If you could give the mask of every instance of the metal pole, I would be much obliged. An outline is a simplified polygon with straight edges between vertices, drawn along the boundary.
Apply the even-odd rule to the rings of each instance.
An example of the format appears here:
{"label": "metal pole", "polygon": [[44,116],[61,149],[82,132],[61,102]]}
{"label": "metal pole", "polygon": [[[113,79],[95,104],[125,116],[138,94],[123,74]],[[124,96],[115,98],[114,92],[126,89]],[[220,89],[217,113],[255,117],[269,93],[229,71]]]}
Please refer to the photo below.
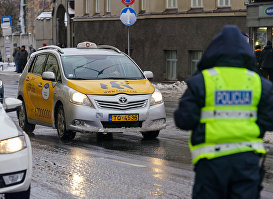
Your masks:
{"label": "metal pole", "polygon": [[128,25],[128,56],[130,56],[130,30]]}

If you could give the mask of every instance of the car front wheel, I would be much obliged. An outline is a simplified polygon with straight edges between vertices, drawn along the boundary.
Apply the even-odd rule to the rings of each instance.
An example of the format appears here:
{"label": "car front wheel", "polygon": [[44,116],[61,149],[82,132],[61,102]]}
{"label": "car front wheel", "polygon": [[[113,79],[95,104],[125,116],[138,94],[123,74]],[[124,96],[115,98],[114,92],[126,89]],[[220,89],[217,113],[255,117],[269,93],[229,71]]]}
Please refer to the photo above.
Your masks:
{"label": "car front wheel", "polygon": [[58,108],[57,117],[57,130],[59,138],[63,141],[70,141],[74,139],[76,134],[76,132],[67,130],[66,127],[65,116],[63,107],[62,105]]}
{"label": "car front wheel", "polygon": [[158,131],[160,130],[156,131],[142,132],[142,134],[143,138],[149,140],[154,139],[158,137],[160,131]]}
{"label": "car front wheel", "polygon": [[35,128],[35,124],[32,124],[28,123],[28,119],[27,117],[26,110],[24,102],[22,102],[22,106],[17,110],[17,116],[19,123],[19,125],[22,129],[23,130],[27,133],[29,134],[33,132]]}

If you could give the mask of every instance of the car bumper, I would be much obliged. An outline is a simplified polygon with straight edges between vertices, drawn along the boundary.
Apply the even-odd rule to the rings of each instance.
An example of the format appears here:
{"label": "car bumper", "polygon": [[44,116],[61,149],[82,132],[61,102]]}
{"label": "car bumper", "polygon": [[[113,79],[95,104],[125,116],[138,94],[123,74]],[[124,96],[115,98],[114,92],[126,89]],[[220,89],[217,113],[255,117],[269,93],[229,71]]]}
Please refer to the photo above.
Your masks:
{"label": "car bumper", "polygon": [[[31,182],[32,168],[32,152],[29,138],[25,133],[26,144],[27,142],[27,148],[24,149],[18,152],[11,154],[0,154],[0,194],[4,193],[8,193],[19,192],[28,190],[29,187]],[[3,176],[8,176],[19,172],[23,172],[24,174],[22,181],[17,183],[13,185],[5,185],[4,181]]]}
{"label": "car bumper", "polygon": [[[84,133],[95,132],[124,132],[128,131],[133,132],[142,132],[155,131],[163,129],[166,127],[166,116],[164,103],[146,108],[134,109],[123,111],[107,109],[96,109],[89,107],[77,105],[70,103],[71,108],[65,110],[67,128],[70,130]],[[109,122],[109,114],[139,114],[139,121],[131,122]]]}

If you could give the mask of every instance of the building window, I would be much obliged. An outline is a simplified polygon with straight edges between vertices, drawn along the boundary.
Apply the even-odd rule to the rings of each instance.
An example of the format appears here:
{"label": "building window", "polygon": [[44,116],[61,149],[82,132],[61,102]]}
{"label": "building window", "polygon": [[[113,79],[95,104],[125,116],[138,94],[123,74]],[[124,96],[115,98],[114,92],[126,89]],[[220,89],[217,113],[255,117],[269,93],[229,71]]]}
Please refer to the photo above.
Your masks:
{"label": "building window", "polygon": [[175,50],[167,50],[166,52],[165,50],[166,60],[166,79],[169,80],[177,80],[177,51]]}
{"label": "building window", "polygon": [[88,14],[90,13],[90,0],[85,0],[85,13]]}
{"label": "building window", "polygon": [[192,75],[197,71],[197,67],[198,63],[200,60],[202,56],[203,52],[201,51],[190,51],[191,67],[191,75]]}
{"label": "building window", "polygon": [[230,7],[231,5],[231,0],[218,0],[218,6],[221,7]]}
{"label": "building window", "polygon": [[191,7],[194,8],[199,8],[203,7],[203,0],[191,0]]}
{"label": "building window", "polygon": [[177,0],[168,0],[166,1],[167,3],[167,9],[177,8]]}
{"label": "building window", "polygon": [[146,0],[141,0],[140,3],[141,1],[141,7],[140,5],[141,10],[146,10]]}
{"label": "building window", "polygon": [[96,13],[100,13],[100,8],[99,1],[101,0],[96,0],[95,4],[96,2],[95,8],[96,10],[95,11]]}
{"label": "building window", "polygon": [[111,7],[110,0],[106,0],[106,12],[109,12],[107,13],[111,12]]}

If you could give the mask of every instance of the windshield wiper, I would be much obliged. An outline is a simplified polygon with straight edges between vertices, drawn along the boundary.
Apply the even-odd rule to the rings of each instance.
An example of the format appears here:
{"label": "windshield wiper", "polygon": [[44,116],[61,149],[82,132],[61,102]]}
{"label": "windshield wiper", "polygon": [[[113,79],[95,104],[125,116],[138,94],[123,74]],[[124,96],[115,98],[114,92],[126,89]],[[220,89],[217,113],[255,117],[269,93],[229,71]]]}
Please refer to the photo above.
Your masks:
{"label": "windshield wiper", "polygon": [[72,77],[73,78],[69,78],[67,79],[76,80],[95,80],[93,79],[88,79],[84,78]]}

